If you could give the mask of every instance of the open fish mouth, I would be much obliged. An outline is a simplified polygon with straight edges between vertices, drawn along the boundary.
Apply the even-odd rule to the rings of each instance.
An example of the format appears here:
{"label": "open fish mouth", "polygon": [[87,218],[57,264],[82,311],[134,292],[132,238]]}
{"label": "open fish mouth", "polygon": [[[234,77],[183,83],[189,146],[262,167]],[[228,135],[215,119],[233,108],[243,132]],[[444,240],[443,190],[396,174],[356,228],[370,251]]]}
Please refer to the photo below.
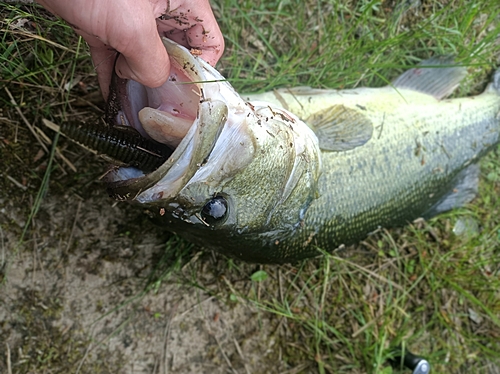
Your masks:
{"label": "open fish mouth", "polygon": [[110,112],[108,118],[113,124],[133,127],[143,136],[174,148],[177,147],[186,134],[196,118],[199,104],[203,99],[203,92],[202,83],[204,76],[202,69],[198,61],[181,47],[165,40],[164,42],[171,58],[171,72],[167,82],[157,88],[150,88],[132,80],[121,79],[115,76],[112,84],[109,105]]}
{"label": "open fish mouth", "polygon": [[137,82],[114,77],[108,102],[107,122],[114,126],[132,127],[146,139],[151,139],[171,149],[172,153],[161,166],[149,173],[145,173],[141,168],[129,167],[114,168],[105,177],[110,195],[117,199],[124,200],[136,199],[141,193],[156,184],[161,183],[156,196],[149,196],[154,200],[165,200],[176,195],[197,169],[208,157],[216,142],[227,119],[227,105],[219,100],[210,100],[205,97],[204,82],[212,78],[207,75],[208,70],[204,67],[203,63],[193,56],[183,47],[164,38],[163,41],[171,60],[171,73],[166,83],[158,88],[148,88]]}
{"label": "open fish mouth", "polygon": [[[117,79],[110,95],[107,122],[116,127],[133,128],[143,136],[172,149],[172,154],[157,168],[147,173],[139,167],[121,167],[111,170],[105,177],[110,195],[119,200],[130,200],[142,205],[168,225],[168,229],[195,236],[200,232],[222,231],[231,236],[235,233],[249,237],[251,248],[258,248],[266,241],[278,242],[301,228],[306,211],[318,194],[317,186],[321,170],[321,156],[317,138],[312,130],[295,115],[278,106],[271,107],[267,101],[248,101],[242,98],[226,80],[211,66],[174,42],[164,39],[164,43],[171,60],[172,73],[168,81],[159,89],[148,89],[134,82]],[[217,246],[226,244],[215,239]],[[238,235],[231,239],[239,243]]]}

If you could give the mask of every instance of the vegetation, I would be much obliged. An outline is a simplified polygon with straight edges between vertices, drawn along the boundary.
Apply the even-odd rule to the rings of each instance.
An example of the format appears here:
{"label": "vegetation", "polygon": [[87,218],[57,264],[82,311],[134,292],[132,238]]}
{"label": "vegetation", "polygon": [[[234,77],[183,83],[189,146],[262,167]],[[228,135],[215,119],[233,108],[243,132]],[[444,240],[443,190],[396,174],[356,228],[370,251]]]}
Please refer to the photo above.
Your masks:
{"label": "vegetation", "polygon": [[[469,205],[426,222],[419,220],[406,227],[379,231],[358,245],[297,264],[280,266],[256,266],[209,254],[193,255],[197,251],[175,236],[167,240],[165,255],[145,279],[147,292],[161,292],[162,284],[173,281],[201,290],[231,306],[242,303],[258,311],[259,316],[276,322],[272,335],[282,354],[266,358],[267,365],[274,362],[282,371],[332,373],[388,373],[405,371],[388,365],[400,345],[429,359],[435,373],[491,373],[500,365],[500,154],[497,150],[483,160],[479,196]],[[441,0],[391,0],[305,1],[216,0],[213,7],[226,39],[226,52],[218,67],[240,93],[303,85],[328,88],[346,88],[384,85],[406,68],[434,55],[455,54],[458,62],[468,66],[469,75],[457,95],[476,94],[483,90],[500,58],[500,8],[495,1]],[[0,255],[0,279],[8,283],[9,256],[27,250],[24,244],[32,228],[30,221],[36,215],[50,184],[51,194],[87,196],[106,165],[83,150],[76,150],[63,141],[55,149],[38,129],[43,117],[56,122],[97,118],[102,112],[102,104],[87,48],[68,26],[36,6],[2,4],[0,48],[0,161],[0,202],[11,201],[26,224],[17,231],[19,244],[7,250],[7,256]],[[57,358],[13,356],[19,372],[61,372],[63,366],[75,369],[84,353],[83,348],[76,358],[75,351],[59,349]],[[68,340],[54,333],[25,348],[48,352],[42,345],[67,347]],[[26,327],[43,336],[20,301],[19,315]],[[0,219],[0,227],[7,231],[13,222]],[[56,318],[60,305],[54,301],[53,313],[47,318]],[[74,347],[84,347],[83,343],[75,342]]]}

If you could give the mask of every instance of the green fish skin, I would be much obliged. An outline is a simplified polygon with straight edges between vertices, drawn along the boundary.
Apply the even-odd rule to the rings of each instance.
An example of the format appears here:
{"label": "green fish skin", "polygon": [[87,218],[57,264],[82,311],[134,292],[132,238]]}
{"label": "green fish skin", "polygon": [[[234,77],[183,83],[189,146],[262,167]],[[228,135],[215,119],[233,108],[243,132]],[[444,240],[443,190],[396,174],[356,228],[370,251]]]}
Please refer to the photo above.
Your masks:
{"label": "green fish skin", "polygon": [[111,196],[141,204],[155,214],[167,230],[173,231],[197,244],[246,261],[262,263],[285,263],[319,255],[318,248],[330,251],[342,245],[353,244],[379,228],[404,225],[420,217],[429,217],[468,203],[476,195],[479,173],[478,160],[499,142],[500,120],[500,71],[496,72],[492,82],[482,95],[446,100],[466,73],[464,68],[453,66],[452,59],[444,57],[433,58],[406,72],[387,87],[346,90],[322,90],[303,87],[279,90],[258,95],[238,95],[217,71],[176,44],[164,40],[169,55],[194,83],[183,87],[199,92],[202,98],[193,124],[170,158],[156,170],[144,176],[132,178],[128,172],[119,170],[107,177]]}

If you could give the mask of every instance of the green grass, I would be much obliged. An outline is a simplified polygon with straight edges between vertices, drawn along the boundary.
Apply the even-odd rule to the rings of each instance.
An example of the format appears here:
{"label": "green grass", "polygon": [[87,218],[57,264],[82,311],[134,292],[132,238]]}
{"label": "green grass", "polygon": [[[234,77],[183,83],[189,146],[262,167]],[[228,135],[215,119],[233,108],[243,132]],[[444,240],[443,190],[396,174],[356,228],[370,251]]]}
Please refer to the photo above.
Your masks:
{"label": "green grass", "polygon": [[[189,244],[175,237],[166,244],[170,249],[145,281],[148,289],[159,290],[162,282],[172,281],[172,271],[178,281],[203,290],[229,304],[244,303],[258,309],[260,316],[278,321],[273,336],[282,352],[280,357],[266,357],[269,362],[280,360],[280,367],[304,372],[337,373],[387,373],[404,371],[390,368],[388,362],[400,344],[428,358],[435,373],[486,373],[490,362],[500,364],[500,154],[497,150],[482,160],[482,178],[479,197],[467,207],[440,216],[428,222],[417,222],[403,229],[385,230],[346,250],[294,265],[258,266],[244,264],[218,256],[215,261],[188,257]],[[328,88],[349,88],[359,86],[382,86],[406,68],[437,54],[454,54],[459,62],[469,66],[469,77],[457,94],[478,93],[484,88],[493,69],[500,61],[500,8],[495,1],[438,0],[408,1],[253,1],[219,0],[214,3],[215,12],[226,39],[226,52],[218,67],[239,92],[253,92],[303,85]],[[6,112],[14,109],[4,89],[8,88],[26,117],[35,124],[43,117],[57,121],[96,114],[95,108],[85,104],[98,87],[89,57],[70,28],[40,12],[38,8],[4,5],[0,46],[0,99]],[[23,175],[30,175],[30,183],[43,187],[44,172],[32,158],[38,149],[22,150],[22,145],[38,143],[29,132],[19,132],[14,125],[7,122],[0,134],[3,139],[20,139],[0,148],[0,156],[9,166],[3,171],[0,189],[17,197],[6,175],[20,181]],[[64,161],[56,157],[52,168],[51,183],[56,189],[67,190]],[[479,232],[458,236],[452,230],[456,221],[469,216],[479,225]],[[96,179],[101,170],[79,170],[74,179]],[[67,91],[63,87],[77,75],[82,83]],[[30,20],[20,30],[10,27],[19,19]],[[70,183],[70,192],[79,188]]]}

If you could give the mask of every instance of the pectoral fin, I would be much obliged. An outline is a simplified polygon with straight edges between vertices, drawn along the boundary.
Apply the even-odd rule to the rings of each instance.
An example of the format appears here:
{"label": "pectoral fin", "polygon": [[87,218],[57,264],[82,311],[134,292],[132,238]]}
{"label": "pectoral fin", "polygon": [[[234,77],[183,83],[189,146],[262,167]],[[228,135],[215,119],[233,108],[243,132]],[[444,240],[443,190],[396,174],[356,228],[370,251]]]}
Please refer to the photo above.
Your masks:
{"label": "pectoral fin", "polygon": [[367,109],[358,109],[349,108],[343,105],[335,105],[324,110],[315,113],[309,117],[306,121],[314,130],[318,138],[320,148],[324,150],[333,151],[346,151],[361,146],[371,139],[373,132],[373,125],[371,120],[361,111]]}

